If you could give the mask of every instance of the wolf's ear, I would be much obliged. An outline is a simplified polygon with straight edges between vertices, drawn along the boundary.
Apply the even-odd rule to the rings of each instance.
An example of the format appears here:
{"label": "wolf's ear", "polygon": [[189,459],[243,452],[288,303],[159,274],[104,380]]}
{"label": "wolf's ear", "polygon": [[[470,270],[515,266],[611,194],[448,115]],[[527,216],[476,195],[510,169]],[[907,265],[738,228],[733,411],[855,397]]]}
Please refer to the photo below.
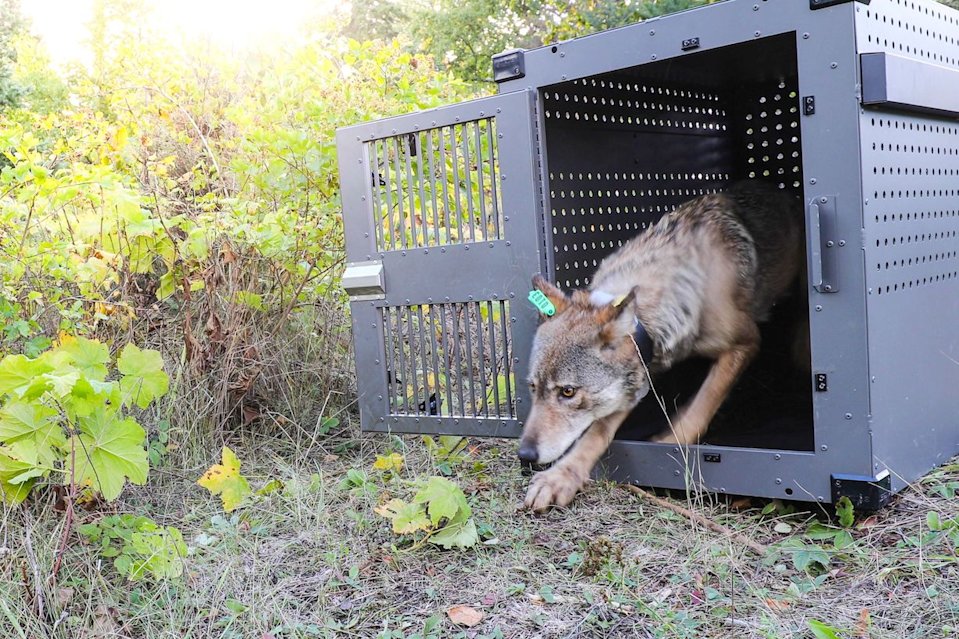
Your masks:
{"label": "wolf's ear", "polygon": [[625,296],[619,297],[597,311],[597,321],[601,326],[600,337],[606,343],[610,343],[625,335],[632,333],[636,318],[630,309],[638,291],[638,287],[634,287]]}
{"label": "wolf's ear", "polygon": [[[555,309],[553,315],[558,314],[567,308],[570,302],[569,298],[557,287],[538,274],[532,277],[533,288],[543,293]],[[550,315],[544,313],[540,308],[540,313],[541,319],[547,319]]]}

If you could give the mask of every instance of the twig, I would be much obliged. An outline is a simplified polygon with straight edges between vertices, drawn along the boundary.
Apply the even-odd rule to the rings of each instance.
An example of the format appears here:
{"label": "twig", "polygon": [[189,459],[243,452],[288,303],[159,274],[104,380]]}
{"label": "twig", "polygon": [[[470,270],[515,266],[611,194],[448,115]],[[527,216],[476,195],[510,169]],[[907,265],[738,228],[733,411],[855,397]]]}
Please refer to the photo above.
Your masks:
{"label": "twig", "polygon": [[29,563],[33,573],[33,586],[32,591],[26,583],[28,596],[32,596],[32,602],[34,610],[40,620],[45,618],[45,610],[43,589],[38,562],[32,545],[31,532],[33,528],[29,510],[24,508],[24,516],[26,520],[24,530],[24,546]]}
{"label": "twig", "polygon": [[659,506],[685,517],[708,528],[713,531],[732,538],[743,544],[757,555],[763,558],[769,552],[769,548],[707,518],[701,514],[695,512],[654,495],[636,486],[626,484],[625,488],[636,495],[645,498]]}

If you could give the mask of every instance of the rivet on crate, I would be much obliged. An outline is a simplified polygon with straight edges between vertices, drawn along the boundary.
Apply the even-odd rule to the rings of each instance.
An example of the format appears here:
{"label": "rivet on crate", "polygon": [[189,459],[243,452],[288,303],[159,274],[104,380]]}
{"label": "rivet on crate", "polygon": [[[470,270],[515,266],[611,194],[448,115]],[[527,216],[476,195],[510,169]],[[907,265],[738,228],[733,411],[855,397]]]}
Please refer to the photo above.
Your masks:
{"label": "rivet on crate", "polygon": [[754,37],[759,37],[761,34],[761,32],[757,30],[757,31],[754,32]]}
{"label": "rivet on crate", "polygon": [[484,111],[480,111],[479,114],[481,117],[485,116],[485,112]]}
{"label": "rivet on crate", "polygon": [[828,446],[824,444],[820,447],[821,449],[821,451],[828,451]]}
{"label": "rivet on crate", "polygon": [[810,178],[809,182],[812,186],[813,185],[817,183],[817,179],[815,178]]}
{"label": "rivet on crate", "polygon": [[424,254],[428,254],[429,252],[429,250],[428,249],[424,249]]}
{"label": "rivet on crate", "polygon": [[401,251],[401,256],[405,257],[406,255],[406,251],[404,250],[405,251]]}
{"label": "rivet on crate", "polygon": [[839,240],[838,244],[841,248],[842,247],[846,245],[846,241],[844,240]]}
{"label": "rivet on crate", "polygon": [[678,470],[674,470],[673,474],[675,475],[673,476],[678,476],[680,475],[680,471]]}
{"label": "rivet on crate", "polygon": [[853,416],[852,414],[847,412],[846,414],[845,412],[844,418],[847,420],[851,420]]}
{"label": "rivet on crate", "polygon": [[782,457],[781,454],[778,453],[774,455],[774,460],[781,460]]}
{"label": "rivet on crate", "polygon": [[776,478],[775,480],[775,484],[780,485],[782,484],[782,479],[780,478]]}
{"label": "rivet on crate", "polygon": [[560,52],[560,57],[562,58],[566,56],[565,52]]}
{"label": "rivet on crate", "polygon": [[821,312],[823,309],[822,305],[817,305],[816,304],[815,309],[817,312]]}
{"label": "rivet on crate", "polygon": [[759,9],[759,5],[753,5],[752,10],[754,11],[758,11]]}
{"label": "rivet on crate", "polygon": [[[382,395],[378,395],[377,398],[379,400],[383,400],[383,396]],[[379,363],[378,361],[377,363]]]}
{"label": "rivet on crate", "polygon": [[831,70],[832,69],[836,69],[838,67],[838,63],[837,62],[832,62],[830,65]]}
{"label": "rivet on crate", "polygon": [[651,60],[655,60],[657,59],[657,55],[656,54],[652,54],[650,57]]}
{"label": "rivet on crate", "polygon": [[808,32],[804,32],[802,36],[804,40],[805,39],[809,39],[810,38],[810,34]]}
{"label": "rivet on crate", "polygon": [[446,251],[446,249],[445,248],[441,248],[441,253],[445,253]]}
{"label": "rivet on crate", "polygon": [[[364,237],[367,238],[369,237],[369,233],[364,233]],[[369,256],[366,258],[369,259]]]}
{"label": "rivet on crate", "polygon": [[655,34],[655,30],[650,30],[649,33],[650,36],[654,36]]}
{"label": "rivet on crate", "polygon": [[496,113],[501,113],[502,109],[501,108],[497,108],[496,111]]}
{"label": "rivet on crate", "polygon": [[510,247],[511,243],[510,241],[506,241],[505,245]]}

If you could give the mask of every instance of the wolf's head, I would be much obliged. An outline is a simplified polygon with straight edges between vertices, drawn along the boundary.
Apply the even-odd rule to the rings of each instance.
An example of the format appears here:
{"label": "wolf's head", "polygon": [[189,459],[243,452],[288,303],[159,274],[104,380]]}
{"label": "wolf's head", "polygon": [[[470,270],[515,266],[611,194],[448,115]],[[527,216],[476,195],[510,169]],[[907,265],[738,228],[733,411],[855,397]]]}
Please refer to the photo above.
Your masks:
{"label": "wolf's head", "polygon": [[597,305],[588,291],[576,291],[570,296],[537,275],[532,284],[552,302],[556,313],[551,317],[545,316],[534,337],[530,363],[529,381],[532,407],[520,440],[519,458],[526,463],[547,464],[561,457],[595,421],[618,412],[632,409],[648,393],[649,385],[645,368],[640,362],[632,336],[636,326],[632,306],[635,290],[621,300]]}

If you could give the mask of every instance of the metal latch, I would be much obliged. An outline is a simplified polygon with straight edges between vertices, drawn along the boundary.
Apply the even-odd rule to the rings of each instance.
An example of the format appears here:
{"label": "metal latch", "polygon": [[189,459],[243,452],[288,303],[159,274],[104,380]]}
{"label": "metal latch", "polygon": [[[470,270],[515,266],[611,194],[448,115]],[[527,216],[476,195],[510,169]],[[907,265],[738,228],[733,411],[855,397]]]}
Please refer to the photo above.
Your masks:
{"label": "metal latch", "polygon": [[342,275],[342,285],[352,301],[385,299],[384,269],[381,261],[362,262],[348,263]]}

